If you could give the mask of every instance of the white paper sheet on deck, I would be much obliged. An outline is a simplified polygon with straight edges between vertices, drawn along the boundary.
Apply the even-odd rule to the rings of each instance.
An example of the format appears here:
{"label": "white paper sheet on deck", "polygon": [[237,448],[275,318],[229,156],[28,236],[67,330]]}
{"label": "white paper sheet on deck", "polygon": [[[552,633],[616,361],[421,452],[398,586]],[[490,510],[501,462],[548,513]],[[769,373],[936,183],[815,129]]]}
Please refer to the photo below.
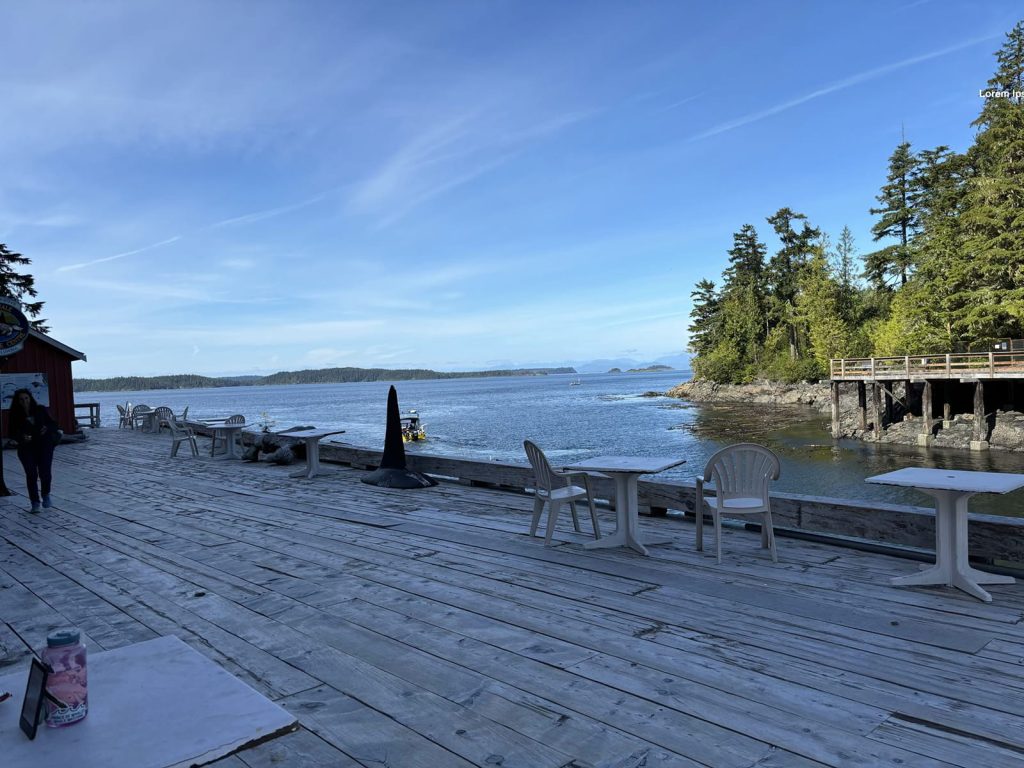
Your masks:
{"label": "white paper sheet on deck", "polygon": [[89,715],[82,721],[66,728],[52,728],[40,723],[35,741],[30,741],[19,727],[20,708],[27,679],[28,663],[17,672],[0,678],[0,688],[16,695],[0,705],[0,761],[5,768],[37,768],[41,766],[73,765],[79,768],[111,768],[118,765],[134,768],[183,768],[216,760],[248,743],[292,728],[296,718],[174,636],[168,636],[105,652],[91,653],[88,660]]}

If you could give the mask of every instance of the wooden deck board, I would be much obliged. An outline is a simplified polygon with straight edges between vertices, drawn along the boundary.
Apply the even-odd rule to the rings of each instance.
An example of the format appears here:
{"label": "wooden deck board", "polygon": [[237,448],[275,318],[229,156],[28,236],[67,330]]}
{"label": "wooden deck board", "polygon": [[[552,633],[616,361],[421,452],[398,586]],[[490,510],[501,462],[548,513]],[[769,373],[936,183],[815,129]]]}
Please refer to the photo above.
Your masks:
{"label": "wooden deck board", "polygon": [[[625,550],[583,551],[584,537],[561,527],[554,548],[526,536],[533,499],[523,494],[452,484],[410,492],[359,484],[362,472],[333,465],[313,481],[289,479],[287,468],[180,456],[170,461],[167,436],[100,429],[86,442],[56,451],[54,509],[28,516],[23,495],[0,500],[0,669],[24,662],[26,650],[18,636],[36,644],[57,624],[80,625],[91,649],[113,648],[164,634],[175,634],[300,718],[300,730],[216,762],[218,768],[362,766],[612,768],[726,766],[741,768],[1008,766],[1024,764],[1024,584],[995,587],[995,603],[985,605],[951,589],[892,589],[887,579],[915,568],[913,561],[788,539],[781,542],[779,565],[766,559],[755,532],[727,530],[723,566],[693,548],[693,526],[674,519],[644,519],[641,525],[673,540],[645,559]],[[20,466],[8,461],[8,486],[21,491]],[[605,530],[614,527],[608,510],[600,511]]]}

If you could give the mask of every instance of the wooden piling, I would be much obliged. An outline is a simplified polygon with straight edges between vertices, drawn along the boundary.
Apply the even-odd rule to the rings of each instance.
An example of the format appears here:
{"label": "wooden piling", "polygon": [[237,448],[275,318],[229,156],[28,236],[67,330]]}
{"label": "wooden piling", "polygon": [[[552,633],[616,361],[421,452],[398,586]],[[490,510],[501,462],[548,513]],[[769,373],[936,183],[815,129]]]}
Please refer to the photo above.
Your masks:
{"label": "wooden piling", "polygon": [[859,420],[860,429],[865,432],[867,428],[867,409],[866,386],[863,381],[858,381],[857,385]]}
{"label": "wooden piling", "polygon": [[839,438],[841,433],[840,418],[840,403],[839,382],[833,380],[830,385],[831,393],[831,432],[833,438]]}
{"label": "wooden piling", "polygon": [[923,440],[919,439],[919,442],[927,446],[931,442],[933,426],[933,401],[932,384],[930,380],[925,380],[922,392],[922,434]]}
{"label": "wooden piling", "polygon": [[987,423],[985,417],[984,388],[984,384],[980,379],[975,383],[974,398],[974,425],[971,448],[975,450],[982,450],[987,447]]}
{"label": "wooden piling", "polygon": [[880,386],[873,381],[871,385],[872,393],[872,412],[874,431],[874,437],[875,441],[879,441],[881,436],[882,429],[881,396]]}

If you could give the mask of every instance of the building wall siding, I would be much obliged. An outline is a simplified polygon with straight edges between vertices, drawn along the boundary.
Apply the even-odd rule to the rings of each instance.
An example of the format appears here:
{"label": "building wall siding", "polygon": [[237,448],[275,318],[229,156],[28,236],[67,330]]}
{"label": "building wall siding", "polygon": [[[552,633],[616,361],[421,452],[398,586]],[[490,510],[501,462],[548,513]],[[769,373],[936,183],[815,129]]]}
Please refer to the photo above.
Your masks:
{"label": "building wall siding", "polygon": [[[68,434],[75,432],[74,399],[71,365],[73,358],[62,351],[30,336],[20,351],[4,358],[0,358],[0,373],[44,373],[47,377],[50,396],[49,411],[62,430]],[[7,416],[8,412],[4,411],[2,416],[4,435],[9,435]]]}

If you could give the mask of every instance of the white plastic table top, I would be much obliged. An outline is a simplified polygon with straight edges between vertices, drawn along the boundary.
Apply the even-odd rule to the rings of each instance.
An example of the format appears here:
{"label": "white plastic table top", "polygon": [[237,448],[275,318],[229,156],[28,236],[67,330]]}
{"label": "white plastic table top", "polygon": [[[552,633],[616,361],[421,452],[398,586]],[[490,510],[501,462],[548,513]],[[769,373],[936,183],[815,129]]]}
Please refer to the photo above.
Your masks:
{"label": "white plastic table top", "polygon": [[571,470],[613,473],[617,472],[642,474],[657,473],[679,465],[685,463],[685,459],[670,457],[649,457],[602,455],[566,466],[565,468]]}
{"label": "white plastic table top", "polygon": [[[185,423],[198,425],[213,430],[218,439],[223,435],[225,443],[225,452],[218,457],[222,459],[235,459],[240,458],[235,446],[235,434],[250,425],[246,423],[233,423],[229,424],[221,420],[199,419],[188,419]],[[211,456],[213,451],[214,442],[211,446]]]}
{"label": "white plastic table top", "polygon": [[247,744],[294,728],[295,717],[174,636],[167,636],[108,651],[88,654],[89,714],[84,720],[66,728],[51,728],[40,724],[35,741],[29,741],[19,728],[19,715],[27,677],[28,659],[0,679],[0,689],[14,692],[12,700],[0,705],[0,764],[7,766],[74,766],[78,768],[109,768],[120,765],[135,768],[183,768],[216,760]]}
{"label": "white plastic table top", "polygon": [[320,469],[319,456],[319,440],[330,435],[342,434],[345,430],[322,428],[313,428],[309,429],[292,429],[275,432],[275,436],[292,437],[304,440],[306,448],[306,467],[302,470],[292,473],[291,477],[303,477],[310,479],[317,475]]}
{"label": "white plastic table top", "polygon": [[1007,493],[1024,486],[1024,474],[1003,473],[911,467],[867,478],[866,482],[910,487],[958,491],[972,493]]}
{"label": "white plastic table top", "polygon": [[970,566],[968,550],[968,499],[976,493],[1007,493],[1024,486],[1024,474],[984,472],[913,467],[875,476],[865,479],[870,483],[912,487],[934,498],[936,503],[936,564],[918,573],[891,579],[892,584],[900,586],[925,585],[940,585],[953,586],[985,602],[992,601],[991,595],[979,585],[986,584],[1011,584],[1015,582],[1013,577],[984,572]]}
{"label": "white plastic table top", "polygon": [[593,549],[626,546],[646,556],[648,552],[644,545],[658,542],[643,540],[639,532],[637,483],[639,475],[656,473],[684,463],[685,459],[670,457],[649,457],[603,455],[566,465],[565,470],[601,472],[610,475],[616,483],[616,498],[615,503],[617,526],[614,534],[584,544],[584,549]]}

